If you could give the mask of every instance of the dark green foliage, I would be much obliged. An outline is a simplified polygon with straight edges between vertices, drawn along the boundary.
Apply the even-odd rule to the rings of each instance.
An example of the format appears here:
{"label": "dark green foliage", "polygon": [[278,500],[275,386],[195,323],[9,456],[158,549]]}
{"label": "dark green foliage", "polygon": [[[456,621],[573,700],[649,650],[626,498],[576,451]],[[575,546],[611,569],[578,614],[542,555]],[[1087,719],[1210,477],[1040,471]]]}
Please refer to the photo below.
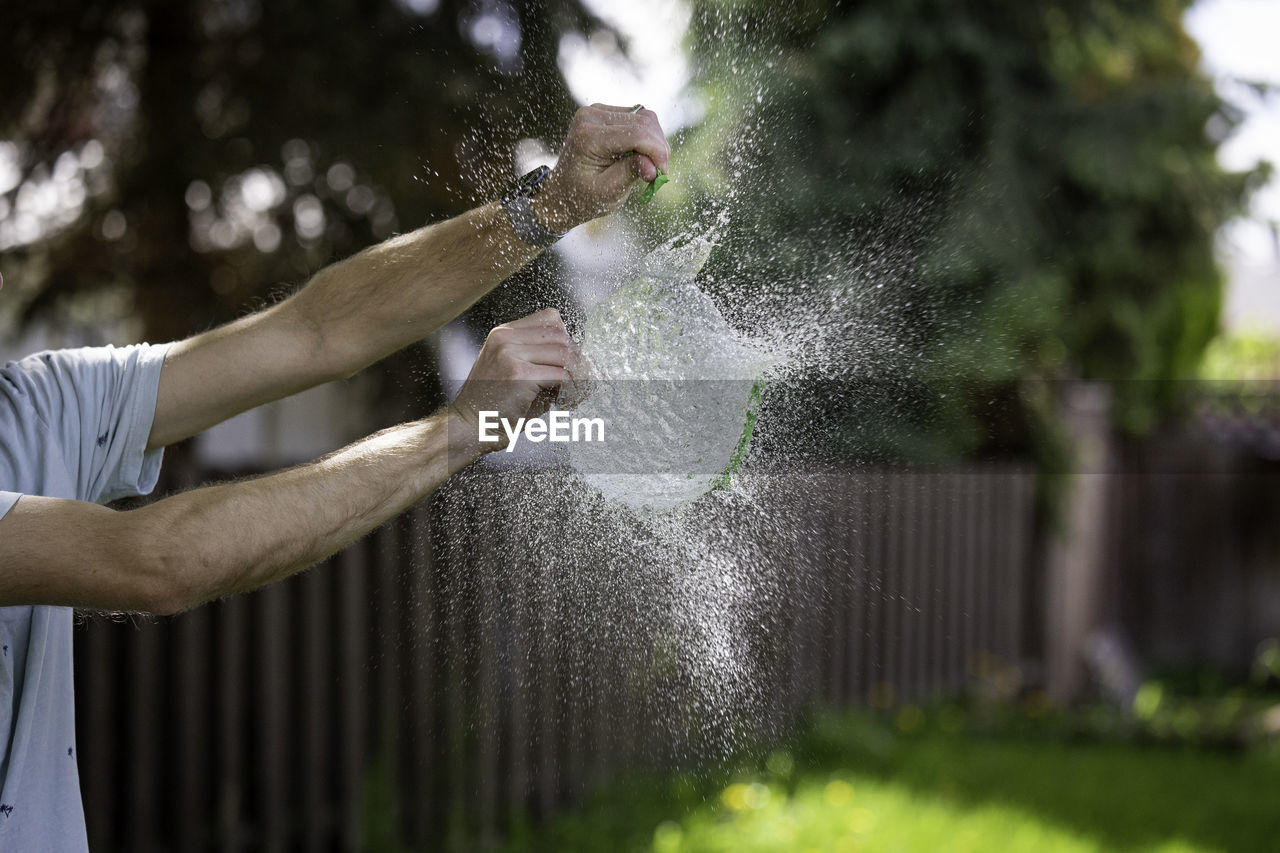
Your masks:
{"label": "dark green foliage", "polygon": [[[962,2],[923,0],[819,4],[705,0],[699,5],[697,41],[713,108],[735,112],[702,132],[736,140],[723,172],[704,183],[706,193],[722,192],[725,175],[749,182],[756,176],[773,203],[735,208],[740,232],[770,237],[736,245],[741,267],[813,275],[834,252],[844,266],[885,267],[900,299],[877,316],[919,355],[906,372],[938,381],[979,380],[1004,386],[1021,378],[1163,380],[1193,376],[1202,350],[1216,331],[1221,285],[1212,254],[1213,232],[1239,208],[1254,175],[1224,174],[1214,152],[1235,118],[1197,70],[1197,50],[1180,25],[1183,2]],[[956,452],[973,452],[991,430],[966,428],[961,411],[921,413],[902,414]],[[1169,386],[1166,382],[1124,383],[1118,409],[1127,426],[1142,429]],[[976,419],[997,390],[969,400]]]}
{"label": "dark green foliage", "polygon": [[[0,138],[18,142],[26,175],[43,175],[61,152],[97,138],[106,144],[106,192],[91,197],[83,219],[54,237],[13,251],[5,261],[13,291],[21,295],[24,317],[61,316],[75,296],[122,287],[151,340],[182,336],[236,316],[323,265],[400,230],[409,230],[496,196],[511,174],[510,146],[523,135],[557,139],[573,109],[555,63],[559,34],[592,21],[574,0],[534,4],[486,4],[444,0],[432,13],[420,16],[398,2],[210,0],[194,2],[82,2],[5,4],[0,14],[0,69],[7,86],[0,112]],[[290,156],[308,164],[309,177],[286,183],[286,195],[266,213],[282,232],[278,247],[264,251],[244,234],[218,245],[192,238],[186,192],[198,180],[212,188],[210,212],[219,214],[223,187],[247,170],[262,166],[283,176]],[[468,36],[469,23],[490,6],[516,18],[521,39],[518,56],[501,58]],[[294,201],[309,194],[320,200],[327,224],[317,236],[300,237],[294,226]],[[335,163],[350,167],[350,183],[366,188],[354,198],[324,175]],[[103,236],[103,220],[111,210],[123,213],[128,232],[118,239]]]}

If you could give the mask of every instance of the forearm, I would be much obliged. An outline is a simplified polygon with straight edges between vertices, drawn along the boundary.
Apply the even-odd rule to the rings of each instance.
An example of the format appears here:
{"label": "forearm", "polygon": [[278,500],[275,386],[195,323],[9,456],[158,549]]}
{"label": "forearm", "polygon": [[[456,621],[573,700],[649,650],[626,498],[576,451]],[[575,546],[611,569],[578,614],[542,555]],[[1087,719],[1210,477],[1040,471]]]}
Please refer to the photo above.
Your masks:
{"label": "forearm", "polygon": [[538,253],[516,236],[504,211],[499,205],[488,205],[451,219],[384,242],[321,271],[295,295],[271,308],[173,345],[165,360],[148,448],[162,447],[192,435],[249,408],[296,393],[326,381],[347,377],[442,326]]}
{"label": "forearm", "polygon": [[283,307],[324,338],[319,346],[334,375],[349,375],[430,333],[467,309],[487,292],[535,257],[539,251],[517,238],[504,209],[495,203],[381,243],[321,271]]}
{"label": "forearm", "polygon": [[208,487],[173,496],[136,512],[136,523],[150,534],[170,595],[161,610],[178,610],[230,594],[251,590],[287,576],[343,548],[428,495],[456,471],[479,456],[474,444],[456,425],[451,431],[449,416],[442,415],[388,429],[315,462],[256,479]]}

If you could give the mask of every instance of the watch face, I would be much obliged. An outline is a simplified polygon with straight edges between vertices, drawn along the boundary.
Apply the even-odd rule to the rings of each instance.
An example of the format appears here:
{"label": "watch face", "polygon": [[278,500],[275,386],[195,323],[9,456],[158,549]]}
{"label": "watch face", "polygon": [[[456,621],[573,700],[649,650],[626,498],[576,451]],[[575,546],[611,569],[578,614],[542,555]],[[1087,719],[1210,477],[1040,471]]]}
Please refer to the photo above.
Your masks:
{"label": "watch face", "polygon": [[541,183],[550,172],[550,168],[545,165],[541,165],[522,176],[515,183],[501,199],[504,204],[517,197],[531,197],[537,193]]}
{"label": "watch face", "polygon": [[524,191],[524,195],[531,196],[537,193],[542,182],[551,169],[547,166],[543,165],[534,169],[527,173],[520,179],[519,184]]}

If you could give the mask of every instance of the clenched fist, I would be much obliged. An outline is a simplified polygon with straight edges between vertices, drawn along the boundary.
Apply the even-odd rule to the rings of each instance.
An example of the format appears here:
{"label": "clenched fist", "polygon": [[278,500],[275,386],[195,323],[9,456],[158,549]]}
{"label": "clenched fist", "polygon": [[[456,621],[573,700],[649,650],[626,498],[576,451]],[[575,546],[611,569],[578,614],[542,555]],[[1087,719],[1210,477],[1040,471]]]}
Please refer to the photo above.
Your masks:
{"label": "clenched fist", "polygon": [[[456,419],[464,425],[470,440],[478,440],[480,412],[493,412],[510,421],[540,416],[547,411],[560,388],[574,383],[574,371],[578,365],[578,350],[566,330],[559,313],[554,309],[546,309],[515,321],[495,327],[489,334],[459,394],[449,408]],[[500,437],[499,442],[480,445],[482,450],[493,451],[506,446],[507,436]]]}
{"label": "clenched fist", "polygon": [[578,110],[573,119],[556,167],[545,179],[542,189],[531,201],[535,213],[549,230],[560,234],[586,221],[614,211],[620,206],[638,177],[652,182],[660,170],[667,171],[670,149],[655,113],[645,108],[633,113],[628,107],[594,104]]}

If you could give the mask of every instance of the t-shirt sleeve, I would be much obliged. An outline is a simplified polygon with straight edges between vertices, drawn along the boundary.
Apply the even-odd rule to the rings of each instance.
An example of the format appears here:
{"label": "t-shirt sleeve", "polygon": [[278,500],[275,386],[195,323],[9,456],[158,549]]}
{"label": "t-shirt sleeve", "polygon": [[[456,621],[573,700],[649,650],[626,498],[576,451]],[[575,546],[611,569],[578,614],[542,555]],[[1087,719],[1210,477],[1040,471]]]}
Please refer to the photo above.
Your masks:
{"label": "t-shirt sleeve", "polygon": [[[145,451],[154,416],[160,375],[168,345],[141,344],[127,347],[100,347],[53,351],[32,355],[18,364],[20,376],[30,400],[47,431],[47,438],[62,456],[76,484],[78,499],[102,503],[124,497],[148,493],[155,487],[162,459],[162,450]],[[0,495],[0,507],[7,511],[4,495]]]}

